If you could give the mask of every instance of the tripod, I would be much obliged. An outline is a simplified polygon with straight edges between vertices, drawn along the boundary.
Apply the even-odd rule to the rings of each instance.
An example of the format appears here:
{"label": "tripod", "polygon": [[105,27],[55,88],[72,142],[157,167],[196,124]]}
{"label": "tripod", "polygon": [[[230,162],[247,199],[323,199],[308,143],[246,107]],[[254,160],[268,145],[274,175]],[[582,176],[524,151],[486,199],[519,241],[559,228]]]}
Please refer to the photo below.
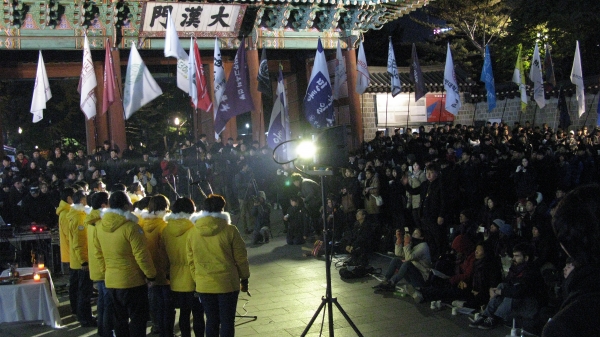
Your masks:
{"label": "tripod", "polygon": [[315,176],[320,176],[322,200],[322,218],[324,227],[323,232],[323,237],[325,249],[326,281],[326,295],[321,299],[323,300],[306,327],[300,336],[306,336],[312,325],[321,312],[325,307],[327,305],[329,329],[329,336],[333,337],[334,335],[333,305],[335,305],[340,312],[359,337],[363,337],[362,333],[361,333],[339,303],[336,298],[332,297],[331,276],[331,267],[332,259],[331,250],[332,248],[329,244],[329,230],[326,215],[326,202],[324,188],[324,176],[329,175],[333,175],[333,171],[321,170],[317,171],[306,171],[306,173]]}

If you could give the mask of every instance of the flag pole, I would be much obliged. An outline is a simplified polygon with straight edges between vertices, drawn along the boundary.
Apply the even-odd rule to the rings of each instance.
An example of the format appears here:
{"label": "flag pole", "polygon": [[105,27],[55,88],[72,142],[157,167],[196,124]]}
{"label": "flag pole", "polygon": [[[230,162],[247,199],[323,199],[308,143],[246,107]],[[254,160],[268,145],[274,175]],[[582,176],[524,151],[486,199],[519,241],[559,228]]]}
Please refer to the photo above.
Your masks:
{"label": "flag pole", "polygon": [[473,114],[472,124],[474,127],[474,123],[477,111],[478,103],[480,102],[476,102],[475,105],[474,113]]}
{"label": "flag pole", "polygon": [[408,98],[408,103],[407,107],[408,113],[407,112],[406,130],[407,130],[409,125],[410,109],[410,92],[407,94],[409,95]]}
{"label": "flag pole", "polygon": [[506,108],[508,100],[508,97],[505,97],[505,102],[502,113],[501,117],[501,121],[502,123],[503,119]]}
{"label": "flag pole", "polygon": [[587,111],[587,115],[583,126],[585,126],[587,124],[588,118],[590,114],[590,110],[591,111],[594,100],[595,100],[598,93],[595,93],[593,98],[591,102],[590,103],[589,109]]}
{"label": "flag pole", "polygon": [[[442,109],[442,105],[440,101],[440,108],[439,113],[438,124],[441,124]],[[444,98],[446,96],[445,93],[445,89],[443,89],[442,94],[442,102]]]}
{"label": "flag pole", "polygon": [[388,119],[388,105],[389,95],[390,94],[386,93],[386,118],[385,122],[386,132],[385,132],[387,135]]}
{"label": "flag pole", "polygon": [[536,104],[535,104],[535,108],[533,116],[532,127],[536,126],[535,125],[536,114],[538,109],[538,105]]}

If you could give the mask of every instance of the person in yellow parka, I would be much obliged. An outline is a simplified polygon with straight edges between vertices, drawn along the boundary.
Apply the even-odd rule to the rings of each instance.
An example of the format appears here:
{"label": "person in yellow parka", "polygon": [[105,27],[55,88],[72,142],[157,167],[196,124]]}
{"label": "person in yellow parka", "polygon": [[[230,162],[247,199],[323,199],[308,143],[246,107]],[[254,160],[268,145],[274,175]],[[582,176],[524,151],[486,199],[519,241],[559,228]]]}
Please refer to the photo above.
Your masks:
{"label": "person in yellow parka", "polygon": [[190,219],[194,224],[186,244],[187,260],[196,285],[196,290],[199,294],[206,316],[206,336],[213,336],[232,337],[235,333],[235,315],[239,291],[248,292],[248,280],[250,272],[246,246],[236,226],[232,225],[229,213],[223,212],[226,203],[224,198],[220,195],[210,194],[204,202],[204,211],[194,216]]}
{"label": "person in yellow parka", "polygon": [[182,337],[191,337],[190,320],[190,312],[193,316],[193,328],[195,336],[204,336],[204,327],[205,327],[203,306],[198,299],[194,296],[195,284],[187,262],[186,251],[186,243],[191,230],[194,226],[190,219],[195,210],[194,202],[188,198],[179,198],[174,203],[171,209],[172,213],[164,217],[167,225],[163,232],[161,242],[167,254],[167,264],[169,268],[170,282],[174,306],[180,308],[179,321],[179,326]]}
{"label": "person in yellow parka", "polygon": [[149,314],[148,309],[148,287],[152,287],[157,273],[141,227],[137,224],[138,218],[132,213],[133,205],[124,191],[114,191],[109,198],[109,208],[102,211],[100,223],[97,229],[94,244],[100,268],[105,270],[105,284],[113,301],[115,317],[115,336],[146,337],[146,322]]}
{"label": "person in yellow parka", "polygon": [[104,281],[105,277],[105,273],[104,266],[100,266],[100,262],[96,257],[97,250],[94,245],[94,241],[96,237],[96,225],[100,226],[101,214],[101,210],[108,207],[109,196],[107,192],[96,192],[90,195],[90,202],[92,209],[86,216],[84,220],[84,225],[87,231],[88,253],[88,263],[90,279],[95,283],[98,291],[97,308],[98,336],[113,336],[113,329],[114,323],[112,318],[114,314],[112,302]]}
{"label": "person in yellow parka", "polygon": [[74,204],[66,215],[69,225],[68,231],[70,246],[70,267],[71,271],[70,282],[70,288],[76,288],[74,293],[69,292],[69,298],[72,306],[76,306],[77,319],[83,327],[95,327],[97,323],[92,316],[91,303],[91,298],[93,290],[93,284],[89,276],[88,261],[87,236],[87,231],[84,225],[84,220],[87,214],[91,210],[87,205],[86,195],[83,190],[79,190],[73,194],[72,200]]}
{"label": "person in yellow parka", "polygon": [[[75,192],[75,189],[68,187],[63,189],[62,189],[60,194],[61,200],[57,209],[56,208],[56,213],[58,216],[60,253],[61,257],[61,268],[62,274],[67,274],[68,270],[71,278],[72,274],[70,268],[70,256],[69,233],[69,224],[67,215],[71,208],[73,203],[72,197]],[[77,282],[69,282],[69,294],[74,294],[76,291]],[[75,302],[71,301],[71,310],[72,314],[76,314],[76,307]]]}
{"label": "person in yellow parka", "polygon": [[152,256],[157,273],[153,288],[150,291],[150,309],[152,313],[153,320],[157,325],[159,332],[161,336],[172,336],[175,317],[175,311],[171,298],[169,282],[167,279],[167,255],[163,245],[160,244],[162,233],[167,224],[164,219],[165,215],[169,212],[169,200],[163,195],[158,195],[152,196],[148,205],[148,209],[140,212],[140,225],[144,231],[147,242],[148,248]]}

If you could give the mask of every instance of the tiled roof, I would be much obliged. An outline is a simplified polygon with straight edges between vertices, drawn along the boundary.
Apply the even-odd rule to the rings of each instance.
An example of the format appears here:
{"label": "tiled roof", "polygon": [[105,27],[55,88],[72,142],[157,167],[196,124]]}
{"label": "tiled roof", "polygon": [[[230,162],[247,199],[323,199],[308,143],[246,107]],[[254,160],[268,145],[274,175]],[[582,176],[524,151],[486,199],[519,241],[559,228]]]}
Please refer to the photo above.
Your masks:
{"label": "tiled roof", "polygon": [[[470,99],[478,101],[483,100],[486,95],[484,83],[477,80],[474,80],[464,71],[460,67],[456,67],[455,71],[460,91],[469,94]],[[372,93],[383,93],[390,92],[390,76],[385,67],[369,67],[370,77],[371,81],[369,86],[366,91]],[[443,92],[444,66],[423,66],[422,71],[428,92]],[[502,83],[496,83],[496,94],[500,100],[507,96],[511,98],[518,96],[519,92],[518,86],[512,82],[506,82]],[[575,93],[575,87],[569,80],[557,82],[557,86],[546,91],[546,98],[553,96],[557,97],[561,86],[565,89],[565,95],[570,96]],[[415,92],[414,83],[410,80],[409,73],[409,68],[398,68],[398,70],[402,85],[402,92]],[[586,91],[596,94],[600,88],[600,75],[583,78]],[[527,85],[528,93],[531,97],[533,89],[532,85]]]}

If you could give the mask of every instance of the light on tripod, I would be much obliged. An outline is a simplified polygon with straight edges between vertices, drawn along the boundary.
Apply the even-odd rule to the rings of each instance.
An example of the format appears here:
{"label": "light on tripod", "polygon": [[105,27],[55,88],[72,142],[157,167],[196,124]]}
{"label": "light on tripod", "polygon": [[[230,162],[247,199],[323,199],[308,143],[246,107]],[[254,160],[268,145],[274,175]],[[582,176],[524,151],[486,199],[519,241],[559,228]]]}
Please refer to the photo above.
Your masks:
{"label": "light on tripod", "polygon": [[307,140],[299,143],[296,149],[296,151],[299,157],[305,159],[313,159],[317,151],[315,143],[312,141]]}

